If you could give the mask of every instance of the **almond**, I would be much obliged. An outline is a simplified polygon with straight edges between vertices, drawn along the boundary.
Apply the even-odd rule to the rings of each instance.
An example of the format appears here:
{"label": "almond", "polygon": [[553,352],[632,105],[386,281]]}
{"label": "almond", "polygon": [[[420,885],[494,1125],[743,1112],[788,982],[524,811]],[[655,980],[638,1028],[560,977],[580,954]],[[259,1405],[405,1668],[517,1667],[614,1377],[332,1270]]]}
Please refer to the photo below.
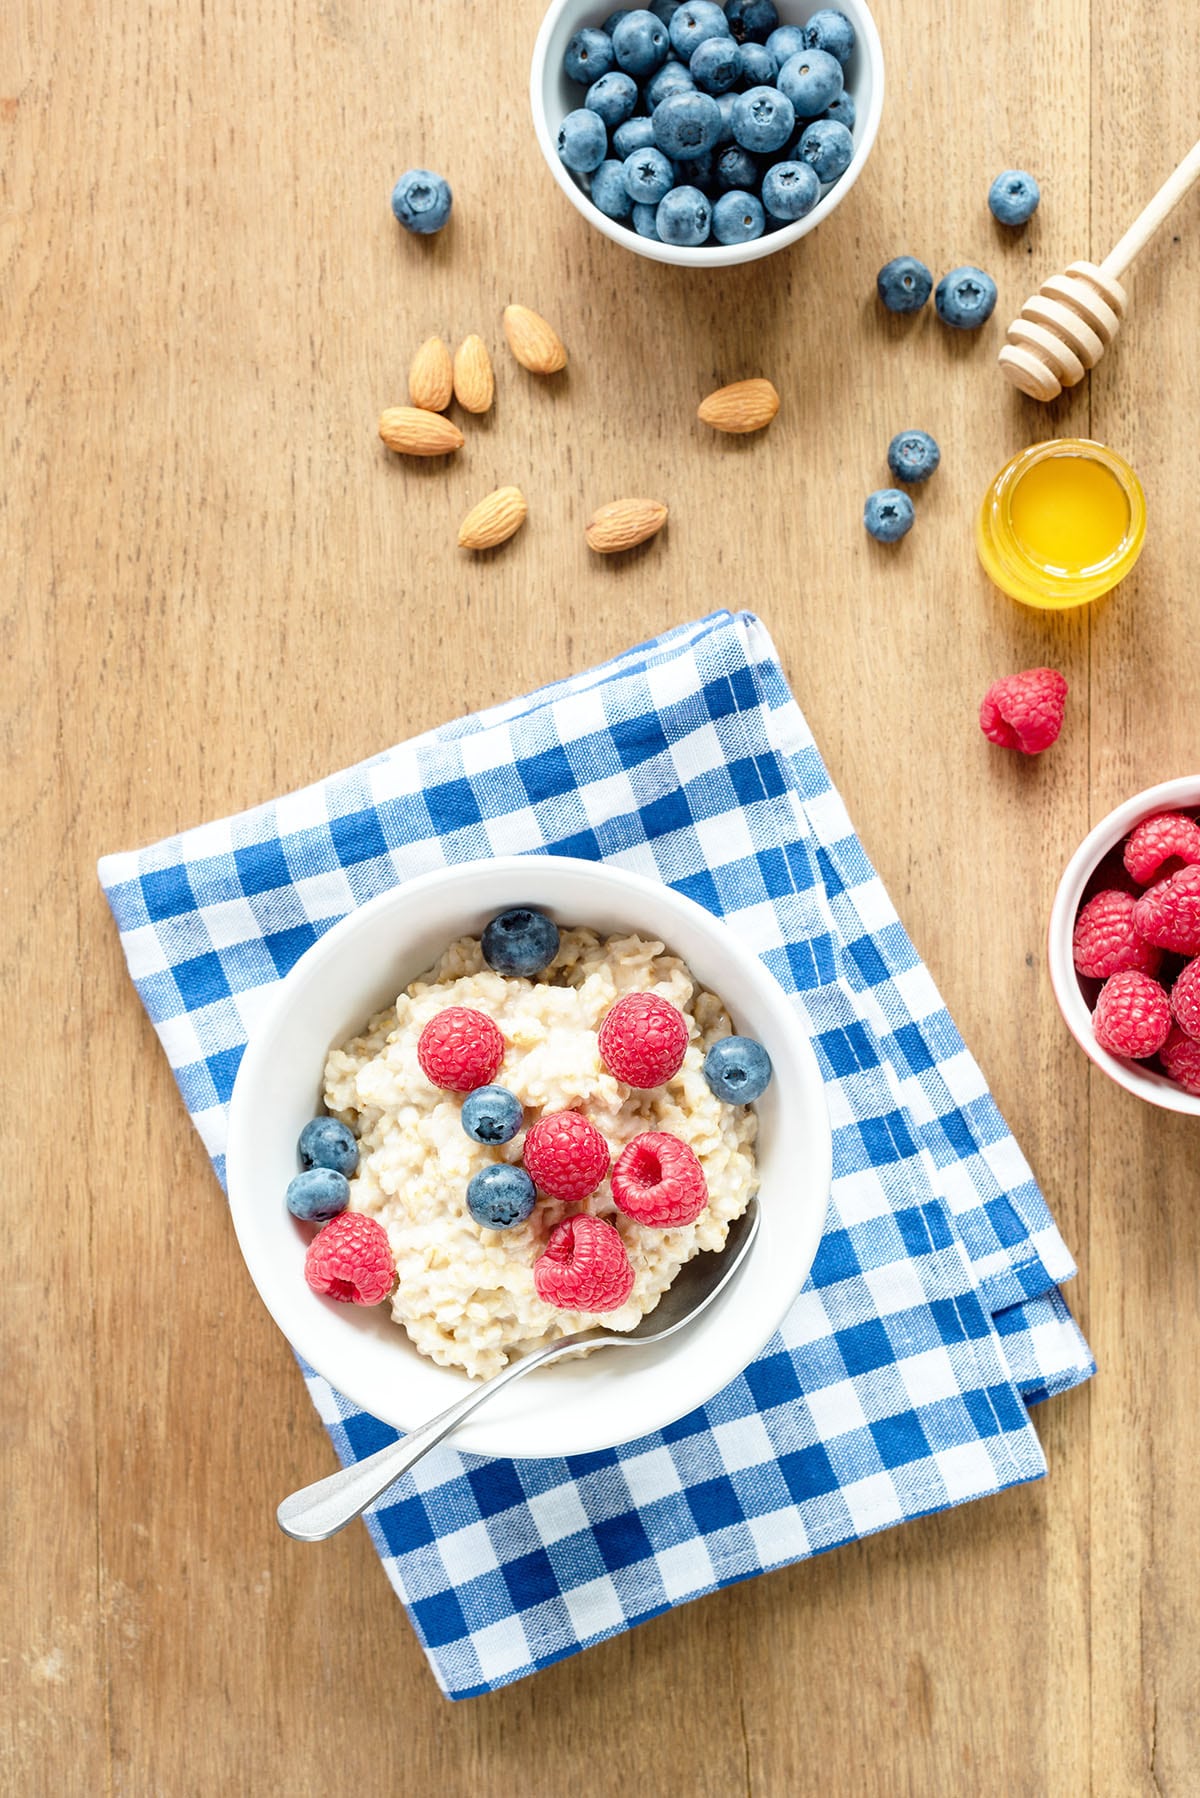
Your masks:
{"label": "almond", "polygon": [[434,336],[426,340],[415,354],[410,365],[408,380],[410,402],[415,408],[441,413],[449,405],[453,391],[453,371],[450,353],[442,338]]}
{"label": "almond", "polygon": [[762,429],[771,422],[778,412],[780,404],[779,395],[770,381],[763,378],[752,378],[722,387],[708,396],[699,407],[698,414],[701,421],[720,431],[732,434],[746,434]]}
{"label": "almond", "polygon": [[440,456],[459,450],[465,441],[462,433],[453,422],[437,413],[414,407],[393,407],[384,411],[379,422],[379,435],[388,448],[398,453],[426,457]]}
{"label": "almond", "polygon": [[511,538],[526,520],[527,505],[520,488],[507,485],[496,490],[477,503],[462,522],[458,535],[458,547],[471,550],[483,550],[495,547]]}
{"label": "almond", "polygon": [[524,306],[508,305],[503,313],[503,325],[508,344],[516,360],[530,372],[543,375],[555,373],[567,365],[567,352],[562,342],[544,318]]}
{"label": "almond", "polygon": [[588,546],[600,554],[612,554],[629,549],[653,537],[662,527],[668,516],[668,506],[648,499],[624,498],[601,506],[592,516],[585,533]]}
{"label": "almond", "polygon": [[482,339],[475,333],[465,339],[456,352],[453,365],[453,381],[455,397],[464,409],[474,414],[485,414],[492,405],[494,394],[494,379],[489,353]]}

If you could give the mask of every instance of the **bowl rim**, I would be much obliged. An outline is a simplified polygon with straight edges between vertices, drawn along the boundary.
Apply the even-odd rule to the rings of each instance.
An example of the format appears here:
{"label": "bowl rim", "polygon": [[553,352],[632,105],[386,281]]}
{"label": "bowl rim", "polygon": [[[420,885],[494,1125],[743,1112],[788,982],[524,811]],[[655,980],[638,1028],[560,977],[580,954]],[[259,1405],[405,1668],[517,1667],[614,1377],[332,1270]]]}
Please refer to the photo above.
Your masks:
{"label": "bowl rim", "polygon": [[1047,928],[1047,954],[1052,987],[1060,1010],[1070,1032],[1089,1059],[1124,1090],[1163,1109],[1200,1117],[1200,1095],[1193,1095],[1157,1072],[1111,1054],[1096,1042],[1089,1011],[1075,972],[1072,949],[1074,922],[1085,885],[1101,860],[1143,819],[1165,810],[1200,808],[1200,775],[1175,777],[1137,793],[1109,812],[1091,829],[1068,862],[1055,893]]}
{"label": "bowl rim", "polygon": [[[709,1355],[702,1378],[688,1384],[680,1400],[639,1409],[631,1405],[629,1429],[608,1440],[552,1447],[498,1447],[493,1437],[481,1440],[489,1425],[469,1420],[457,1434],[455,1445],[465,1451],[532,1459],[604,1450],[663,1428],[713,1397],[757,1357],[798,1296],[817,1252],[825,1224],[832,1173],[832,1131],[826,1091],[807,1024],[755,951],[744,947],[724,920],[664,883],[613,865],[541,854],[477,859],[427,871],[375,896],[330,927],[291,968],[254,1022],[236,1079],[230,1107],[226,1167],[230,1211],[243,1260],[264,1306],[300,1358],[354,1404],[400,1429],[419,1427],[422,1417],[386,1415],[364,1369],[362,1378],[331,1362],[322,1345],[323,1331],[299,1327],[285,1287],[270,1277],[268,1249],[257,1240],[259,1199],[249,1174],[258,1124],[254,1105],[279,1022],[322,964],[336,956],[347,939],[362,929],[371,914],[412,900],[412,894],[465,883],[483,874],[497,883],[536,876],[539,868],[570,869],[570,880],[597,878],[632,902],[646,894],[719,936],[743,986],[751,986],[779,1023],[791,1051],[809,1065],[811,1079],[806,1088],[807,1124],[819,1123],[819,1140],[807,1139],[812,1169],[810,1185],[823,1196],[796,1230],[801,1250],[794,1257],[786,1298],[778,1309],[758,1312],[752,1330],[740,1329],[735,1356]],[[519,1418],[513,1429],[518,1440],[529,1425]],[[762,1252],[762,1233],[752,1256]]]}
{"label": "bowl rim", "polygon": [[874,147],[882,116],[885,82],[882,42],[868,0],[853,0],[862,20],[856,22],[863,51],[872,66],[872,101],[863,119],[853,157],[845,172],[804,218],[746,244],[682,247],[647,239],[600,212],[572,178],[555,151],[554,138],[543,103],[542,89],[550,38],[563,12],[580,5],[581,0],[550,0],[536,38],[530,67],[530,99],[535,135],[553,179],[587,221],[613,241],[644,258],[676,266],[702,268],[721,268],[751,262],[793,245],[825,220],[855,185]]}

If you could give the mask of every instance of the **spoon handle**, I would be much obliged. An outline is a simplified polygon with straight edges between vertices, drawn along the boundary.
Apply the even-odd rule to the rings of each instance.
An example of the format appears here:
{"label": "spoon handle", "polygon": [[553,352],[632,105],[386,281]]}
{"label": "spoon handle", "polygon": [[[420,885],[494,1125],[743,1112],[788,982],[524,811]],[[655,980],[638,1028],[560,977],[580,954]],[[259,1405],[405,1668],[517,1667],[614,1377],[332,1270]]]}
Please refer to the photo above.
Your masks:
{"label": "spoon handle", "polygon": [[596,1345],[592,1332],[562,1338],[511,1363],[499,1373],[417,1429],[365,1459],[292,1493],[278,1505],[277,1520],[284,1533],[296,1540],[312,1542],[324,1540],[337,1533],[496,1392],[536,1368],[569,1354],[581,1344]]}

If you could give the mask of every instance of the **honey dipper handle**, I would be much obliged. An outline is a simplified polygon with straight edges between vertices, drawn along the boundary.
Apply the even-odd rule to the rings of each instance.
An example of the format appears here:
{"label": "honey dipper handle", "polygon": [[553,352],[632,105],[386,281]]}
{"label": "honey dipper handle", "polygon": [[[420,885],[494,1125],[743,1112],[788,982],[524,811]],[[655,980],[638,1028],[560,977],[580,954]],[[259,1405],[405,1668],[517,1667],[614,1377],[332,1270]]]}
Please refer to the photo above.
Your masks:
{"label": "honey dipper handle", "polygon": [[1200,176],[1200,140],[1187,154],[1101,264],[1102,271],[1115,279],[1119,279],[1169,214]]}

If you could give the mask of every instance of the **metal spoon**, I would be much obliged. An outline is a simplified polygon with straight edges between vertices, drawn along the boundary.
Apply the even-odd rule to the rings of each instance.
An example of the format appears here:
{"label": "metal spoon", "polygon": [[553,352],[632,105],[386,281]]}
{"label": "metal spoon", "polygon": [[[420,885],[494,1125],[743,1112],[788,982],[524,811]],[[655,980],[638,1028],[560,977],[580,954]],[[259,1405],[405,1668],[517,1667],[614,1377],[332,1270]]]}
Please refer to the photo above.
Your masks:
{"label": "metal spoon", "polygon": [[627,1334],[595,1328],[564,1337],[509,1364],[500,1373],[397,1442],[363,1460],[291,1494],[277,1508],[277,1520],[284,1533],[299,1541],[323,1541],[338,1532],[496,1392],[534,1369],[579,1353],[607,1348],[637,1348],[662,1341],[696,1319],[726,1287],[746,1257],[759,1229],[760,1212],[757,1200],[752,1198],[745,1212],[731,1225],[721,1254],[701,1253],[688,1262],[648,1316]]}

